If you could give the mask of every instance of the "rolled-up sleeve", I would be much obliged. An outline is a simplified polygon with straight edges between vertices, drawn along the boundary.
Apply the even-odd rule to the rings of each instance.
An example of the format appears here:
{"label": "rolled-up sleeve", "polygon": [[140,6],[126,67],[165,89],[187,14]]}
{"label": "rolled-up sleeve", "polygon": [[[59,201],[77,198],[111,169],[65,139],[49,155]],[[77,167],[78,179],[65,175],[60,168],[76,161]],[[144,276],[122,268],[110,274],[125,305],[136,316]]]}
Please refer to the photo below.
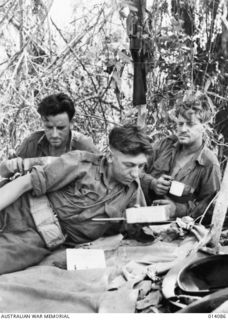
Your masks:
{"label": "rolled-up sleeve", "polygon": [[37,196],[39,196],[45,194],[47,191],[47,187],[45,175],[44,168],[40,166],[34,166],[31,173],[31,178],[33,194]]}
{"label": "rolled-up sleeve", "polygon": [[81,164],[82,152],[80,151],[72,151],[57,158],[51,163],[44,166],[37,166],[33,167],[31,174],[32,180],[33,193],[36,197],[46,193],[58,190],[64,187],[77,178],[81,171],[79,168],[82,169],[82,162]]}

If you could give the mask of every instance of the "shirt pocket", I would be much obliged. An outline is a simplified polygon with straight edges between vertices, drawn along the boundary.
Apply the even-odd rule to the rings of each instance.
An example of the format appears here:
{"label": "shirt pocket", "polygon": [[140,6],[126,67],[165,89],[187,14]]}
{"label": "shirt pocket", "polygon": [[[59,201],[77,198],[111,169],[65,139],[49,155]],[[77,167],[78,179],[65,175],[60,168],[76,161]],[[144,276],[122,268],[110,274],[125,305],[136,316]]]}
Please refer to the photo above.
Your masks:
{"label": "shirt pocket", "polygon": [[91,200],[96,201],[98,200],[100,196],[97,192],[92,190],[85,186],[82,186],[79,191],[80,191],[80,192],[82,196]]}
{"label": "shirt pocket", "polygon": [[86,204],[91,202],[89,201],[95,202],[102,196],[100,194],[91,188],[85,185],[80,185],[76,184],[74,188],[74,195],[75,197],[80,199],[84,201],[85,203]]}

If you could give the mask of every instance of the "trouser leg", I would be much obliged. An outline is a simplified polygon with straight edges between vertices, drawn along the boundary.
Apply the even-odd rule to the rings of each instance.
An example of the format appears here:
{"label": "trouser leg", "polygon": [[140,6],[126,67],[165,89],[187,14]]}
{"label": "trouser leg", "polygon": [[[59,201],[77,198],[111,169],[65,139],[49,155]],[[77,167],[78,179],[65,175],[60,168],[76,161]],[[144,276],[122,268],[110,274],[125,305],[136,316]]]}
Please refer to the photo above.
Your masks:
{"label": "trouser leg", "polygon": [[29,230],[14,233],[10,232],[5,232],[0,234],[0,274],[8,273],[18,271],[34,265],[38,263],[46,256],[50,254],[50,250],[46,249],[43,241],[39,235],[36,231],[32,229],[27,229]]}

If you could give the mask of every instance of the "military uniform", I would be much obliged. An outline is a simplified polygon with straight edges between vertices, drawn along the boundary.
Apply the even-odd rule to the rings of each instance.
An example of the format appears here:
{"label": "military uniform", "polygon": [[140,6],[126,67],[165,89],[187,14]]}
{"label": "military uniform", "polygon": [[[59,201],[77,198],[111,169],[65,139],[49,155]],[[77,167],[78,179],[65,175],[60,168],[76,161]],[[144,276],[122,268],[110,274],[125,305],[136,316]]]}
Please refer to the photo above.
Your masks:
{"label": "military uniform", "polygon": [[154,144],[153,149],[153,154],[149,159],[147,168],[141,178],[141,183],[148,205],[150,205],[153,200],[163,198],[160,196],[155,194],[151,188],[153,178],[159,178],[162,174],[171,175],[173,179],[183,183],[185,185],[183,193],[181,197],[174,196],[168,193],[167,196],[176,203],[176,215],[178,216],[191,215],[192,217],[196,217],[201,214],[220,187],[221,175],[219,163],[214,153],[205,146],[203,145],[201,149],[193,155],[189,162],[178,170],[174,169],[174,164],[175,156],[180,147],[179,143],[176,136],[170,136]]}
{"label": "military uniform", "polygon": [[[21,145],[17,148],[16,153],[17,157],[25,158],[29,158],[49,156],[49,143],[46,137],[45,132],[41,130],[36,132],[25,138]],[[91,152],[99,152],[95,146],[92,141],[92,139],[80,133],[75,131],[71,131],[69,139],[66,146],[66,152],[74,150],[83,150]]]}
{"label": "military uniform", "polygon": [[[71,151],[57,158],[51,163],[44,166],[34,166],[31,173],[32,189],[32,194],[36,197],[46,194],[50,204],[54,212],[58,217],[63,233],[69,237],[74,243],[81,243],[94,240],[102,236],[107,232],[119,228],[115,228],[118,224],[108,222],[92,221],[92,217],[123,217],[126,208],[138,204],[142,206],[146,205],[144,196],[138,182],[134,181],[128,186],[119,183],[112,187],[107,180],[108,163],[106,158],[99,154],[95,154],[83,151]],[[0,244],[0,273],[15,271],[38,262],[50,251],[45,248],[45,244],[40,236],[34,224],[30,211],[29,198],[30,192],[23,195],[13,204],[4,209],[0,214],[1,221]]]}

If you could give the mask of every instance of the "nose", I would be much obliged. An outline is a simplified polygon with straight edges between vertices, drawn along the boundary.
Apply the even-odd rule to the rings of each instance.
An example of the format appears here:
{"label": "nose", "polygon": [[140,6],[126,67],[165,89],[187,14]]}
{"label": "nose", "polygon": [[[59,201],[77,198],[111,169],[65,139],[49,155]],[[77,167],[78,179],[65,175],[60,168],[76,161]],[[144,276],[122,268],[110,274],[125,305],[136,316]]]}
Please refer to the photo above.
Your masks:
{"label": "nose", "polygon": [[132,168],[131,172],[131,176],[133,179],[137,179],[139,176],[139,167],[137,166],[133,168]]}
{"label": "nose", "polygon": [[58,132],[57,128],[53,128],[52,133],[52,137],[54,138],[58,137]]}
{"label": "nose", "polygon": [[186,132],[188,128],[186,123],[184,123],[180,126],[179,130],[182,132]]}

